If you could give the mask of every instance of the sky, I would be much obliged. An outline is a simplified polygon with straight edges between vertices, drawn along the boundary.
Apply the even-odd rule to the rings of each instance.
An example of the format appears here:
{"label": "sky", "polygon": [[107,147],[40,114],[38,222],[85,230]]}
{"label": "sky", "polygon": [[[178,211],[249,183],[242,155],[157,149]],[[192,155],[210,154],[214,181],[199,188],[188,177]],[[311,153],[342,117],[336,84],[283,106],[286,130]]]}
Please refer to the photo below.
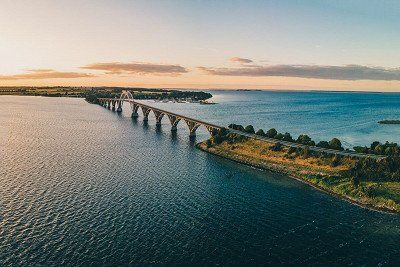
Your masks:
{"label": "sky", "polygon": [[53,86],[58,85],[81,86],[111,86],[214,89],[271,89],[383,91],[400,92],[400,0],[344,0],[318,1],[314,0],[240,1],[175,1],[73,0],[0,0],[0,86]]}

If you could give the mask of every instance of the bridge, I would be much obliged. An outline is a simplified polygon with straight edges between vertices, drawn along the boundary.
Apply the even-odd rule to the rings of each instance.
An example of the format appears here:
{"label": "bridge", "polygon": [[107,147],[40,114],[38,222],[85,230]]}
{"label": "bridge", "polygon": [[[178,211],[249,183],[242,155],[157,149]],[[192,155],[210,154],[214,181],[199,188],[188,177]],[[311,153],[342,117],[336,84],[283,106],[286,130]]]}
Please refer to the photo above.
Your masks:
{"label": "bridge", "polygon": [[161,126],[162,119],[166,116],[169,120],[171,124],[171,131],[177,131],[177,125],[181,120],[185,121],[185,122],[189,129],[189,136],[192,137],[196,136],[196,130],[201,126],[205,127],[210,134],[212,135],[223,128],[223,127],[203,121],[195,119],[171,112],[167,111],[138,102],[134,100],[132,94],[128,91],[123,91],[120,98],[98,98],[100,104],[107,108],[119,113],[122,112],[122,108],[124,103],[125,102],[129,103],[131,107],[132,113],[131,118],[138,118],[139,116],[138,110],[141,109],[143,116],[143,121],[147,122],[150,112],[154,112],[153,113],[156,119],[156,125]]}
{"label": "bridge", "polygon": [[[177,125],[182,120],[185,122],[189,129],[189,137],[196,137],[196,130],[201,126],[205,127],[211,136],[220,131],[224,127],[171,112],[154,107],[135,101],[132,94],[128,91],[123,91],[120,98],[98,98],[99,103],[103,106],[121,114],[123,105],[125,102],[129,103],[132,111],[131,117],[137,119],[139,116],[139,109],[141,109],[143,114],[143,121],[147,122],[150,112],[153,112],[156,119],[156,125],[161,126],[162,119],[167,116],[171,124],[171,131],[177,131]],[[307,148],[312,151],[333,155],[338,155],[359,158],[370,158],[378,160],[386,158],[387,156],[371,154],[364,154],[346,150],[342,151],[314,146],[309,146],[292,142],[289,142],[257,135],[244,132],[228,128],[228,132],[275,144],[278,143],[288,147],[298,148],[302,149]]]}

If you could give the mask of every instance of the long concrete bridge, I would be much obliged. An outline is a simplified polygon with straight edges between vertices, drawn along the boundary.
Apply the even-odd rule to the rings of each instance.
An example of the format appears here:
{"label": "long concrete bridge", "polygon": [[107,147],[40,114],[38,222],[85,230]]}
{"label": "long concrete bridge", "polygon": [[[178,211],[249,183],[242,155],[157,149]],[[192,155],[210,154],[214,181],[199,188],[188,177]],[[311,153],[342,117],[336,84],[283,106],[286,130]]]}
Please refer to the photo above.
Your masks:
{"label": "long concrete bridge", "polygon": [[[142,111],[143,115],[143,121],[147,122],[150,112],[153,112],[156,119],[156,125],[161,126],[162,119],[167,116],[171,124],[171,131],[177,131],[177,125],[182,120],[185,122],[189,129],[189,136],[193,138],[196,134],[196,130],[201,126],[204,126],[212,136],[224,127],[171,112],[167,111],[138,102],[134,100],[132,94],[128,91],[123,91],[120,98],[98,98],[101,105],[116,112],[120,113],[125,102],[129,103],[131,107],[132,113],[131,118],[139,118],[139,107]],[[229,132],[255,139],[272,143],[280,143],[285,146],[296,148],[307,148],[313,151],[333,155],[338,155],[359,158],[372,158],[378,160],[386,158],[386,156],[380,155],[358,153],[353,151],[341,151],[332,149],[328,149],[315,146],[308,146],[301,144],[290,142],[280,140],[247,133],[240,131],[228,128]]]}
{"label": "long concrete bridge", "polygon": [[223,127],[203,121],[195,119],[178,114],[168,111],[153,107],[146,104],[141,103],[134,100],[132,94],[128,91],[123,91],[120,98],[98,98],[100,104],[119,113],[122,112],[122,108],[124,103],[125,102],[129,103],[131,107],[132,113],[131,118],[139,118],[139,107],[142,111],[143,115],[143,121],[148,121],[148,116],[152,111],[156,119],[156,125],[160,126],[163,118],[167,116],[171,124],[171,131],[177,131],[177,125],[181,120],[185,121],[185,122],[189,129],[189,136],[193,138],[196,134],[196,130],[201,126],[204,126],[208,131],[212,135],[218,131],[223,128]]}

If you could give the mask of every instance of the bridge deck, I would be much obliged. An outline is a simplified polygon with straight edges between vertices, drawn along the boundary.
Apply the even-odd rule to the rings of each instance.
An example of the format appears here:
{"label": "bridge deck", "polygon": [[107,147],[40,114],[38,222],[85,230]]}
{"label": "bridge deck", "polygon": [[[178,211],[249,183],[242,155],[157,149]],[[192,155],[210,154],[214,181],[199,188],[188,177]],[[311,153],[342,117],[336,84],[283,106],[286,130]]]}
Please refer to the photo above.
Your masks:
{"label": "bridge deck", "polygon": [[[388,158],[382,155],[369,154],[365,154],[349,151],[341,151],[332,149],[328,149],[315,146],[308,146],[301,144],[290,142],[280,140],[247,133],[229,128],[227,128],[229,132],[244,136],[258,140],[264,141],[275,144],[280,143],[285,146],[289,147],[298,148],[304,148],[308,147],[311,151],[320,152],[333,155],[337,155],[354,157],[361,158],[370,158],[378,160]],[[225,127],[213,124],[203,121],[195,119],[168,111],[153,107],[149,105],[129,99],[100,98],[98,99],[102,100],[106,100],[108,101],[112,100],[128,102],[149,108],[165,114],[175,116],[181,119],[192,121],[205,126],[214,128],[221,129]]]}

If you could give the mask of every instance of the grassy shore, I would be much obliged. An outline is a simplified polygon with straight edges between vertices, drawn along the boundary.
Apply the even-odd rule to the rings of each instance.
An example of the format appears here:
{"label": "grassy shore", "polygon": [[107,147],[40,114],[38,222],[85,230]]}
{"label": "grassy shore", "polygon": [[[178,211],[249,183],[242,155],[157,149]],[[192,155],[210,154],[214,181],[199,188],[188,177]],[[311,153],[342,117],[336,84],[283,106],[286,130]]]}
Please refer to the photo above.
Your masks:
{"label": "grassy shore", "polygon": [[400,182],[379,182],[361,181],[358,186],[354,186],[350,179],[345,177],[344,173],[354,166],[356,159],[352,159],[347,157],[339,159],[335,157],[311,155],[307,153],[295,152],[286,147],[275,149],[274,144],[253,139],[245,139],[237,141],[225,141],[219,144],[214,144],[210,145],[211,141],[207,141],[197,144],[198,148],[213,154],[238,162],[259,168],[282,173],[307,183],[319,189],[347,200],[355,204],[378,210],[396,213],[400,213]]}

